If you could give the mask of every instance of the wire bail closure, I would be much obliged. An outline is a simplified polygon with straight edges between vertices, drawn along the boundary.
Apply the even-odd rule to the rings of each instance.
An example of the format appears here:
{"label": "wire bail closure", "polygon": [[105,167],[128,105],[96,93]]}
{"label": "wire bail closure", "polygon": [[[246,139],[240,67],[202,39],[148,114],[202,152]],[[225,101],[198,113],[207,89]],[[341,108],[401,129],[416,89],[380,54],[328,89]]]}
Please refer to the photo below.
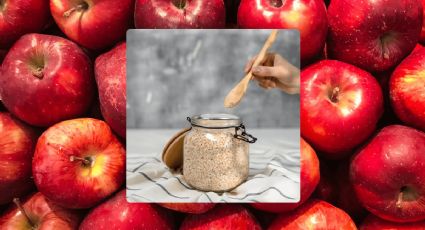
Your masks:
{"label": "wire bail closure", "polygon": [[[246,130],[245,126],[242,124],[236,127],[235,128],[235,133],[234,137],[240,140],[250,143],[255,143],[257,140],[257,138],[253,136],[252,135],[247,133]],[[238,131],[241,131],[241,134],[238,134]]]}

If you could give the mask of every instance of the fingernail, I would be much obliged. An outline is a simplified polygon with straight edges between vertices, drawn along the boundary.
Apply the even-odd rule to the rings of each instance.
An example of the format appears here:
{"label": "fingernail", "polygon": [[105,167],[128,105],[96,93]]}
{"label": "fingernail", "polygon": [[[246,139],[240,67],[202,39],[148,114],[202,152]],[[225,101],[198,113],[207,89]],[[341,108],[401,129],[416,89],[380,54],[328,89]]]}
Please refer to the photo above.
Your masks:
{"label": "fingernail", "polygon": [[255,67],[253,68],[252,69],[253,74],[254,73],[258,73],[261,69],[260,67]]}

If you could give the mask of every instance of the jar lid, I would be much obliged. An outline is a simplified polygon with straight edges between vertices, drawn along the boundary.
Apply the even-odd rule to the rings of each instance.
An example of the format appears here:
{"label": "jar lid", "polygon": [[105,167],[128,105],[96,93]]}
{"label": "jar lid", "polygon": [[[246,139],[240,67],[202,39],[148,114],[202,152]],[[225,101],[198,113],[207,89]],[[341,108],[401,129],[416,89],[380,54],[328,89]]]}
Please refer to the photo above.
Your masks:
{"label": "jar lid", "polygon": [[166,166],[170,168],[171,169],[176,170],[180,168],[182,166],[183,162],[183,152],[184,138],[186,134],[190,129],[191,128],[186,128],[181,130],[172,137],[165,146],[163,150],[162,157],[162,159]]}
{"label": "jar lid", "polygon": [[240,118],[238,116],[230,114],[202,114],[200,115],[196,115],[189,118],[188,119],[192,126],[196,126],[208,128],[227,128],[240,126],[242,122]]}

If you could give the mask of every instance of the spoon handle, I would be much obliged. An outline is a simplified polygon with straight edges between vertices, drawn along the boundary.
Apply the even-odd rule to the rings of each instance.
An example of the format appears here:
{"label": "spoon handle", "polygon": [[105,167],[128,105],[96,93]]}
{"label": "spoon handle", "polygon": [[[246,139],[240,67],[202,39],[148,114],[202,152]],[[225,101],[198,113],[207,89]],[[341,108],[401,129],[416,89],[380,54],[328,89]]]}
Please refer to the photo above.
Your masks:
{"label": "spoon handle", "polygon": [[[278,33],[278,30],[274,29],[276,30],[273,30],[267,39],[259,53],[252,66],[253,67],[259,66],[261,62],[262,62],[266,55],[268,50],[272,45],[275,41]],[[250,71],[249,71],[245,77],[253,78],[252,77],[252,67]]]}
{"label": "spoon handle", "polygon": [[240,81],[227,95],[224,101],[224,105],[226,108],[230,108],[235,106],[238,105],[245,93],[248,87],[249,82],[252,78],[253,76],[252,72],[252,68],[258,66],[263,60],[264,59],[268,49],[270,48],[275,41],[277,36],[278,30],[274,29],[271,33],[265,42],[256,59],[255,59],[253,64],[250,70]]}

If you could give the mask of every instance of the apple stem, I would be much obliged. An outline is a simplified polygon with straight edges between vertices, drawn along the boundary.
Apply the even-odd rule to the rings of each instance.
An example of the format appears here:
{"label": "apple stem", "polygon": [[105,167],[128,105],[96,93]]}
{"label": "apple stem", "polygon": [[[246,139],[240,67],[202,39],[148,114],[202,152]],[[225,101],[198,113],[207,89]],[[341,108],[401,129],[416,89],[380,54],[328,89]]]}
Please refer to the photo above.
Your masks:
{"label": "apple stem", "polygon": [[280,8],[283,4],[282,0],[271,0],[271,5],[278,8],[279,6]]}
{"label": "apple stem", "polygon": [[43,70],[43,69],[44,68],[41,67],[37,68],[37,69],[33,71],[33,75],[38,78],[41,79],[42,79],[44,75]]}
{"label": "apple stem", "polygon": [[332,102],[338,102],[339,98],[340,87],[339,89],[339,87],[335,87],[332,91],[332,93],[330,99]]}
{"label": "apple stem", "polygon": [[5,8],[6,2],[5,0],[0,0],[0,11],[1,11]]}
{"label": "apple stem", "polygon": [[403,197],[403,192],[399,192],[398,197],[396,204],[396,207],[399,209],[401,209],[402,205]]}
{"label": "apple stem", "polygon": [[30,218],[23,207],[19,199],[20,198],[15,198],[14,197],[13,202],[17,207],[19,210],[24,216],[32,227],[35,227],[35,224]]}
{"label": "apple stem", "polygon": [[87,166],[91,165],[92,162],[88,159],[75,156],[70,156],[70,160],[71,162],[78,161],[82,162],[83,164]]}
{"label": "apple stem", "polygon": [[64,12],[63,16],[65,17],[69,17],[73,12],[78,11],[84,10],[88,8],[88,4],[85,2],[82,3],[77,5],[78,6],[73,7],[68,10]]}
{"label": "apple stem", "polygon": [[174,4],[177,8],[181,9],[184,9],[186,5],[186,0],[174,0]]}

